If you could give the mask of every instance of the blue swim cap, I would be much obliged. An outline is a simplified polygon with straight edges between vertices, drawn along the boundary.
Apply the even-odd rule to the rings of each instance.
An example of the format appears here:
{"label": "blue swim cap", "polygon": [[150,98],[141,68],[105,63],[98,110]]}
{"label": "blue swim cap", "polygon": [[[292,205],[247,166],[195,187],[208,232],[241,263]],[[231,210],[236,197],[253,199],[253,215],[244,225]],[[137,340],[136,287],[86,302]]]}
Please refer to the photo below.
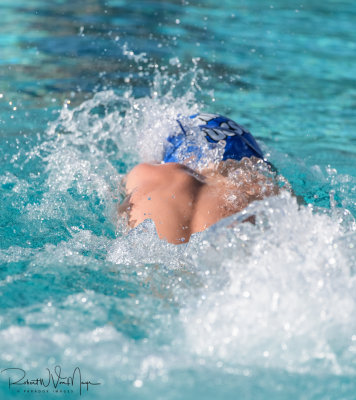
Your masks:
{"label": "blue swim cap", "polygon": [[187,159],[192,158],[197,162],[206,158],[210,158],[211,150],[215,150],[216,159],[222,160],[233,159],[238,161],[245,157],[256,157],[264,160],[262,151],[250,132],[232,120],[218,114],[199,113],[188,117],[183,117],[179,116],[177,120],[178,127],[178,133],[170,135],[167,139],[168,143],[164,151],[164,162],[182,162]]}

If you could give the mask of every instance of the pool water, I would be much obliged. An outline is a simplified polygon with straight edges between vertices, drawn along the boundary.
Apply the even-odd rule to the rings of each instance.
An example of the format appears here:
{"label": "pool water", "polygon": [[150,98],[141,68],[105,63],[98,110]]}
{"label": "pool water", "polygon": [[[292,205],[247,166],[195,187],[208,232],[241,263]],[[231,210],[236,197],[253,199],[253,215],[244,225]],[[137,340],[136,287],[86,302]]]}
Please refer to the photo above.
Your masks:
{"label": "pool water", "polygon": [[[71,393],[54,393],[52,384],[48,393],[24,392],[44,387],[24,385],[8,387],[9,371],[1,372],[0,398],[177,399],[356,399],[356,133],[356,5],[352,0],[303,3],[291,0],[164,1],[88,0],[84,3],[65,0],[2,0],[0,36],[1,236],[0,261],[0,367],[25,369],[28,378],[46,377],[46,370],[60,366],[67,377],[79,366],[84,380],[101,383],[79,392],[78,386],[61,386]],[[259,202],[192,237],[190,243],[174,247],[158,239],[151,220],[128,232],[117,216],[117,207],[123,196],[122,178],[137,162],[161,160],[164,140],[179,114],[186,115],[199,111],[223,113],[249,128],[279,172],[289,180],[296,194],[305,198],[302,207],[287,193]],[[250,214],[256,215],[256,225],[238,223]]]}

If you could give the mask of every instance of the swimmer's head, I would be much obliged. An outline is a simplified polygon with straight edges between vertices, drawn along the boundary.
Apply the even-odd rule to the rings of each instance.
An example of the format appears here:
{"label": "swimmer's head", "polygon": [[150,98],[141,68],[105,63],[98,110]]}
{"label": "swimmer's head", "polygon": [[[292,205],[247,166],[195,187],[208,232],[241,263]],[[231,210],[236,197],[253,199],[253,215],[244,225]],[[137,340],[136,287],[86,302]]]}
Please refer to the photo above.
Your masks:
{"label": "swimmer's head", "polygon": [[177,120],[177,131],[167,138],[167,144],[164,150],[163,162],[167,162],[192,163],[196,165],[209,162],[224,161],[230,159],[238,161],[245,157],[256,157],[263,160],[264,159],[262,151],[250,132],[235,122],[223,116],[216,114],[199,113],[188,117],[179,116]]}

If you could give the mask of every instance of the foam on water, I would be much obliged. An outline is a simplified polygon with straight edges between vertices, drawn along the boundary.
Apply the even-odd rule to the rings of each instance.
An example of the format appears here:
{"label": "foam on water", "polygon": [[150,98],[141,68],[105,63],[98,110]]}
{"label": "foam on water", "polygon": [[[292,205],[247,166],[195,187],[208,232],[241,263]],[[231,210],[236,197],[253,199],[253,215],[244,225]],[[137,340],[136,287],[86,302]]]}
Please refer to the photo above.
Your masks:
{"label": "foam on water", "polygon": [[[301,205],[287,191],[267,200],[253,203],[244,211],[221,221],[204,232],[193,235],[190,243],[174,246],[158,239],[153,222],[149,220],[127,233],[118,228],[117,205],[123,194],[121,181],[126,171],[139,161],[161,160],[164,139],[173,128],[177,114],[189,115],[198,110],[193,89],[178,97],[174,93],[181,81],[196,80],[197,70],[183,75],[167,87],[167,76],[157,76],[150,97],[134,98],[128,90],[123,96],[111,91],[101,92],[74,109],[64,106],[57,120],[50,124],[41,142],[27,154],[27,163],[36,158],[43,166],[42,181],[26,181],[9,174],[0,177],[3,185],[11,184],[11,193],[20,210],[17,222],[27,226],[28,247],[15,245],[1,251],[0,258],[3,263],[19,265],[13,270],[5,270],[1,275],[0,285],[4,290],[2,323],[7,324],[0,332],[0,356],[4,364],[21,364],[21,368],[42,371],[44,366],[81,364],[88,377],[106,384],[101,393],[111,393],[113,382],[120,382],[127,396],[149,396],[153,388],[169,386],[174,389],[167,398],[179,398],[180,387],[212,379],[215,390],[223,392],[227,379],[232,386],[242,383],[236,378],[253,376],[262,387],[274,390],[281,375],[268,375],[272,371],[287,374],[285,387],[296,385],[290,374],[349,376],[356,381],[356,325],[355,236],[356,228],[353,216],[345,207],[327,209]],[[328,171],[316,171],[344,188],[353,178]],[[28,186],[40,183],[41,196],[31,201]],[[256,215],[256,224],[240,223],[250,215]],[[31,291],[22,285],[32,279],[37,291]],[[14,295],[5,297],[11,289]]]}

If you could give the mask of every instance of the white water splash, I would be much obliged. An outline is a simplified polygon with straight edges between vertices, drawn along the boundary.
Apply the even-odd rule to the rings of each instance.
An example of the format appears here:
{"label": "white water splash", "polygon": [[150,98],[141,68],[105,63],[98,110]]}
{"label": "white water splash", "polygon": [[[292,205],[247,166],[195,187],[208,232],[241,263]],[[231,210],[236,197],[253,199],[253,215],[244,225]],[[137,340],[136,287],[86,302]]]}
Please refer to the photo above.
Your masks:
{"label": "white water splash", "polygon": [[[64,221],[71,238],[30,250],[15,245],[0,253],[0,258],[6,262],[30,261],[26,270],[0,282],[2,287],[40,273],[58,285],[58,297],[30,305],[21,311],[25,326],[10,325],[0,332],[2,360],[31,368],[79,362],[91,376],[105,376],[106,382],[128,382],[135,390],[151,383],[167,382],[176,371],[205,367],[236,375],[251,375],[259,368],[306,374],[355,375],[356,325],[354,317],[356,304],[355,259],[355,221],[345,209],[324,210],[299,205],[288,193],[252,204],[244,211],[219,222],[204,232],[194,235],[188,244],[174,246],[158,239],[152,221],[147,221],[127,234],[113,238],[81,227],[81,219],[88,218],[96,227],[101,216],[115,224],[115,212],[123,173],[137,162],[161,160],[164,139],[174,127],[177,114],[190,114],[198,110],[193,90],[178,98],[165,88],[164,77],[157,77],[150,97],[135,99],[129,94],[120,97],[112,91],[99,93],[75,109],[63,108],[57,121],[50,124],[45,141],[28,156],[40,155],[45,163],[44,193],[37,202],[24,206],[23,222],[32,223],[37,220]],[[4,180],[25,196],[27,189],[18,178],[9,175]],[[256,224],[240,223],[249,215],[256,215]],[[67,278],[74,287],[68,295]],[[120,161],[125,165],[119,173],[117,165]]]}

